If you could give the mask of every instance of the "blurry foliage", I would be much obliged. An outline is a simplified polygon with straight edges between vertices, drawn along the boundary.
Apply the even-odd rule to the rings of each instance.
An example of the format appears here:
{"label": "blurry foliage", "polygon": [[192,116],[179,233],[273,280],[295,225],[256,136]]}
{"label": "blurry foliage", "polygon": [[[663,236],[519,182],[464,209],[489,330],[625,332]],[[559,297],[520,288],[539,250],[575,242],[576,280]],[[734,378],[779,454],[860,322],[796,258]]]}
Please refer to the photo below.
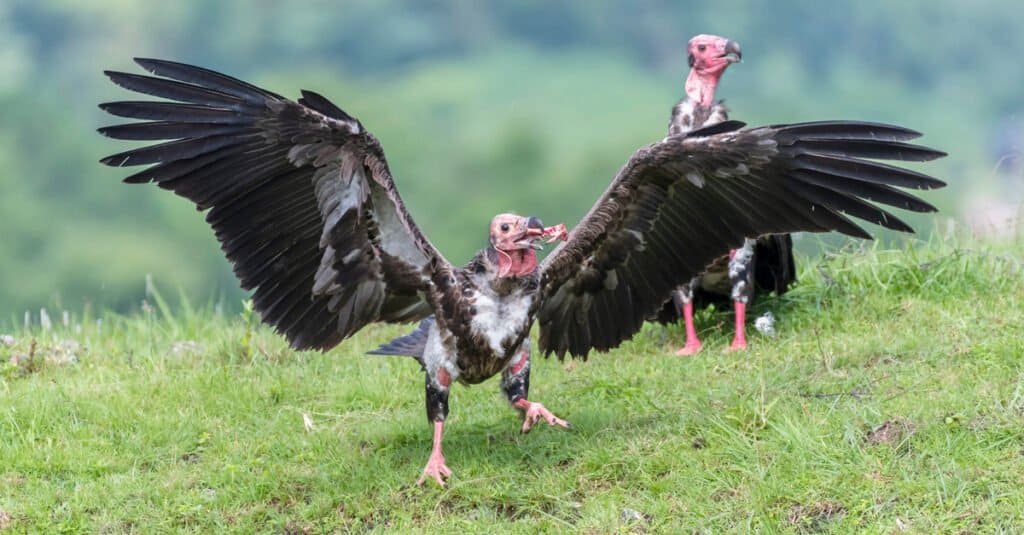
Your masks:
{"label": "blurry foliage", "polygon": [[[0,280],[0,322],[42,305],[128,307],[142,300],[146,273],[203,301],[222,295],[237,304],[241,295],[210,231],[188,203],[156,188],[119,185],[125,171],[100,167],[96,159],[127,147],[95,135],[94,128],[117,121],[100,113],[95,104],[130,96],[107,82],[101,69],[135,70],[130,56],[164,57],[209,66],[294,97],[302,87],[318,90],[355,115],[382,140],[402,192],[418,222],[453,262],[460,263],[485,241],[485,223],[494,212],[513,211],[538,215],[548,222],[576,223],[634,148],[662,137],[670,108],[680,96],[685,67],[684,44],[693,33],[719,33],[743,43],[745,63],[730,70],[720,88],[738,118],[754,124],[844,117],[903,123],[927,133],[926,143],[950,151],[952,157],[927,169],[953,182],[948,192],[927,196],[948,211],[955,196],[990,173],[995,159],[985,144],[995,123],[1024,109],[1024,67],[1017,60],[1024,51],[1024,12],[1012,0],[861,2],[840,7],[790,0],[771,2],[570,1],[364,0],[334,1],[202,0],[156,4],[130,0],[6,0],[0,6]],[[929,218],[909,218],[927,231]]]}

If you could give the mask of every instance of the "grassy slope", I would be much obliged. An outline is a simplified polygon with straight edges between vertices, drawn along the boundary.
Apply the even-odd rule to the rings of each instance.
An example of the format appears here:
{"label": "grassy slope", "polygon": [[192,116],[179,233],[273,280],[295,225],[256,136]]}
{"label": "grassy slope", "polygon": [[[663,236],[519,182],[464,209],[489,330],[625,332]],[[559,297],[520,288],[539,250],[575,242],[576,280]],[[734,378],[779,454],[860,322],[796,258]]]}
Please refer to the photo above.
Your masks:
{"label": "grassy slope", "polygon": [[[775,531],[896,532],[1007,531],[1024,526],[1024,368],[1024,272],[1021,248],[958,252],[936,244],[895,252],[853,248],[823,261],[804,261],[803,281],[783,299],[763,301],[756,312],[771,308],[779,319],[777,339],[753,335],[752,352],[721,355],[729,336],[727,314],[704,311],[698,319],[707,345],[701,357],[685,359],[666,356],[682,333],[650,325],[635,341],[587,363],[534,362],[532,395],[575,424],[569,432],[542,427],[522,437],[517,414],[506,406],[494,382],[454,391],[445,451],[456,476],[447,489],[413,486],[429,450],[430,431],[424,420],[421,373],[410,359],[361,357],[361,353],[403,328],[370,328],[328,355],[289,352],[279,338],[253,321],[185,311],[168,320],[159,309],[130,318],[84,319],[83,329],[36,333],[35,360],[3,368],[0,391],[0,525],[16,531],[150,532],[227,530],[280,532],[462,530],[470,532],[613,531]],[[16,332],[16,344],[0,348],[3,360],[29,351],[32,335]],[[80,358],[76,364],[58,364],[54,359],[72,351]],[[310,414],[316,430],[304,432],[302,413]],[[197,341],[192,351],[174,342]]]}

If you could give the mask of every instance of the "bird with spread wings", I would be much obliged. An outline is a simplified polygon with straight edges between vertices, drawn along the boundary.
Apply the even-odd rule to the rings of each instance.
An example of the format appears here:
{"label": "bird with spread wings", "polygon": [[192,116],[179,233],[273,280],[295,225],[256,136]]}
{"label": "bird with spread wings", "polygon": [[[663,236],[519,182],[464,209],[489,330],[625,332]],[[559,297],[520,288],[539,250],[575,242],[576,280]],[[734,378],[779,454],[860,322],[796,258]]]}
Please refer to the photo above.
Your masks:
{"label": "bird with spread wings", "polygon": [[[500,213],[489,222],[489,244],[462,267],[450,264],[426,238],[402,203],[379,141],[356,119],[317,93],[306,91],[295,101],[215,71],[165,60],[136,59],[153,76],[107,71],[109,78],[122,88],[163,99],[105,103],[99,107],[113,115],[142,121],[100,128],[101,133],[114,139],[158,142],[103,158],[108,166],[148,166],[124,179],[128,183],[154,183],[192,201],[205,215],[244,289],[250,290],[261,319],[286,337],[294,348],[328,350],[371,322],[421,322],[414,332],[382,346],[377,353],[415,356],[425,370],[427,416],[434,427],[433,447],[420,481],[431,478],[442,484],[450,476],[441,445],[451,383],[474,384],[501,373],[501,387],[512,405],[523,413],[523,432],[542,419],[555,426],[569,425],[529,397],[530,329],[535,320],[540,324],[540,353],[586,358],[592,350],[606,351],[631,338],[677,286],[699,274],[724,251],[740,246],[746,238],[772,233],[837,231],[861,238],[871,238],[851,217],[908,232],[911,228],[877,204],[917,211],[935,210],[929,204],[897,188],[928,189],[945,185],[930,176],[874,160],[926,161],[942,156],[941,152],[906,142],[921,135],[903,127],[852,121],[832,121],[748,128],[735,120],[669,137],[635,151],[588,213],[568,234],[563,226],[545,227],[538,218]],[[565,240],[541,263],[536,254],[543,241]]]}

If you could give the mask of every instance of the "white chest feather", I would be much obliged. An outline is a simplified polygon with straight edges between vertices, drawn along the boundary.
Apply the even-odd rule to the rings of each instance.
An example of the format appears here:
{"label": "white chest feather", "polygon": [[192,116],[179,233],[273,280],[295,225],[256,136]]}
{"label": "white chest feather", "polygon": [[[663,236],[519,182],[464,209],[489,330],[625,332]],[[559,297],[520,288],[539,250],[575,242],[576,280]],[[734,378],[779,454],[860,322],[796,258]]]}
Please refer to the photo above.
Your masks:
{"label": "white chest feather", "polygon": [[485,337],[489,345],[496,355],[503,355],[505,351],[504,344],[509,338],[517,335],[527,320],[533,296],[521,291],[517,291],[505,296],[496,295],[487,289],[476,292],[474,305],[476,312],[472,319],[471,324],[474,330]]}

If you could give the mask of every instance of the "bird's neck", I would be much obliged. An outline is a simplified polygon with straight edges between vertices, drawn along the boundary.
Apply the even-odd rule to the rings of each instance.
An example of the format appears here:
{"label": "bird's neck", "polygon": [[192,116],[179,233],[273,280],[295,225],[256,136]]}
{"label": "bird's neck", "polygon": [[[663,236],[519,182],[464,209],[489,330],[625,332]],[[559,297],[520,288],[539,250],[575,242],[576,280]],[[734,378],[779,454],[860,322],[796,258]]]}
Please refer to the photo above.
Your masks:
{"label": "bird's neck", "polygon": [[715,91],[720,77],[720,73],[715,73],[699,72],[698,69],[691,69],[685,83],[685,90],[688,97],[699,104],[706,107],[711,107],[714,101]]}
{"label": "bird's neck", "polygon": [[533,274],[537,267],[537,257],[535,252],[531,249],[524,249],[508,251],[499,250],[492,246],[487,249],[487,258],[495,270],[496,279],[500,279],[510,277],[524,277]]}

